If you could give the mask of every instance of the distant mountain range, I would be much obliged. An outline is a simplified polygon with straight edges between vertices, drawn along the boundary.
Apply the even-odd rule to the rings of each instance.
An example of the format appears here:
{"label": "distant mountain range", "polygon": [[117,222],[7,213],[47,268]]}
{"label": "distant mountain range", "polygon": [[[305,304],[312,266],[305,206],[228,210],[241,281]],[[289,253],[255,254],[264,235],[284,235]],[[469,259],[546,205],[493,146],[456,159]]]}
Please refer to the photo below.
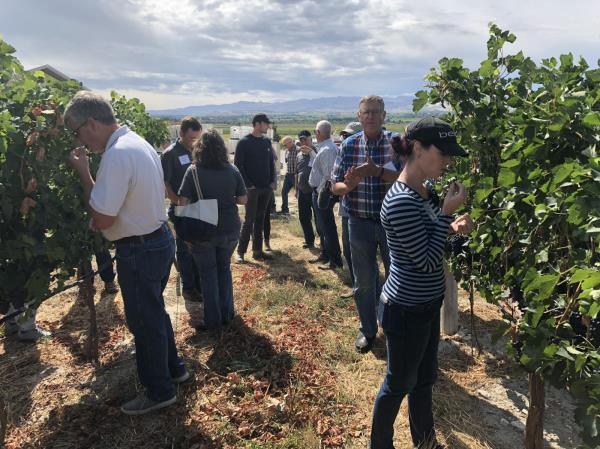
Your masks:
{"label": "distant mountain range", "polygon": [[[218,116],[249,115],[259,112],[275,114],[309,114],[314,113],[355,114],[361,97],[345,96],[343,97],[326,97],[311,99],[303,99],[280,102],[257,102],[243,101],[227,104],[214,105],[192,106],[174,109],[154,110],[148,111],[151,115],[160,117],[179,118],[187,115],[198,116]],[[395,97],[384,97],[386,109],[389,113],[412,112],[413,95],[404,95]]]}

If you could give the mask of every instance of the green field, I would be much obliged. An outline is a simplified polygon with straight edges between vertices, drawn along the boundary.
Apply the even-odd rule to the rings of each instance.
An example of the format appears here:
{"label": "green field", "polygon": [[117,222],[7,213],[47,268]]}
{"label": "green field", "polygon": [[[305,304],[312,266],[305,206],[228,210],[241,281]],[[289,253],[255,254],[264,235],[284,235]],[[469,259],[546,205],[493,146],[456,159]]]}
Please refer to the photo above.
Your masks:
{"label": "green field", "polygon": [[[275,122],[273,123],[276,128],[276,141],[286,135],[290,135],[294,137],[302,130],[308,130],[312,133],[314,133],[315,126],[318,121],[297,121]],[[387,130],[399,132],[403,132],[407,124],[410,123],[410,120],[395,120],[384,124]],[[352,119],[341,121],[331,121],[334,135],[337,136],[341,130],[345,128],[348,122],[352,121]],[[215,123],[213,126],[222,130],[223,132],[223,138],[227,141],[230,135],[229,127],[233,125]]]}

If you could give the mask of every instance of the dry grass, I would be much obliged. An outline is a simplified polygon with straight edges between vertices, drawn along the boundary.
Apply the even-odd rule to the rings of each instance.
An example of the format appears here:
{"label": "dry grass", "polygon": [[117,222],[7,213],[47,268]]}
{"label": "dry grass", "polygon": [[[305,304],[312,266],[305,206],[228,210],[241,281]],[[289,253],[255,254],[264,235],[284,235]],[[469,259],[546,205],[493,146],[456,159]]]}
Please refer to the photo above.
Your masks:
{"label": "dry grass", "polygon": [[[357,322],[353,301],[340,299],[339,294],[348,290],[345,274],[319,270],[306,261],[315,255],[303,249],[297,220],[273,220],[273,244],[276,256],[273,262],[234,265],[234,287],[238,318],[233,326],[219,333],[197,334],[191,325],[202,317],[201,304],[186,304],[176,296],[174,273],[164,295],[174,326],[178,347],[194,377],[192,381],[179,387],[177,404],[159,413],[136,418],[123,417],[118,408],[121,402],[135,395],[137,388],[132,338],[125,327],[120,296],[96,296],[100,334],[100,367],[93,367],[81,357],[88,317],[85,306],[76,302],[75,292],[66,292],[46,302],[40,311],[41,324],[54,331],[55,337],[35,345],[24,345],[2,338],[0,349],[0,391],[7,404],[9,425],[6,441],[7,448],[250,448],[255,449],[343,447],[352,448],[366,447],[373,401],[385,370],[385,346],[380,338],[373,353],[359,356],[353,348]],[[454,351],[440,353],[440,378],[435,390],[435,414],[439,438],[450,448],[495,448],[487,439],[485,424],[477,419],[478,399],[474,393],[493,376],[504,376],[511,366],[488,351],[472,357],[464,333],[447,339]],[[492,306],[478,302],[476,309],[479,336],[488,334],[500,318]],[[411,447],[405,404],[396,424],[397,448]],[[467,301],[461,296],[461,327],[468,327]]]}

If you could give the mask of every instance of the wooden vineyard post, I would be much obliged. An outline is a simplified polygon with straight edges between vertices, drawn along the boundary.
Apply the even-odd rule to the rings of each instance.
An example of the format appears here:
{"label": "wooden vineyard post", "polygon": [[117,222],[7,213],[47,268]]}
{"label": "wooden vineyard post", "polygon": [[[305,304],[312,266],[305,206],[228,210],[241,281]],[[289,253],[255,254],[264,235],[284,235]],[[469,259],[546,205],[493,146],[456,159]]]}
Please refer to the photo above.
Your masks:
{"label": "wooden vineyard post", "polygon": [[444,335],[454,335],[458,330],[458,288],[457,283],[453,275],[446,262],[444,262],[445,284],[445,290],[444,299],[441,311],[441,330]]}
{"label": "wooden vineyard post", "polygon": [[79,298],[84,301],[88,308],[90,314],[88,332],[85,348],[85,356],[87,360],[97,364],[99,363],[98,334],[97,325],[97,318],[94,300],[94,288],[93,284],[94,280],[92,267],[90,262],[88,261],[82,263],[80,269],[80,277],[85,278],[79,287]]}
{"label": "wooden vineyard post", "polygon": [[525,449],[543,449],[543,427],[545,403],[545,395],[544,382],[539,374],[531,373],[529,376],[529,408],[526,422],[525,439]]}

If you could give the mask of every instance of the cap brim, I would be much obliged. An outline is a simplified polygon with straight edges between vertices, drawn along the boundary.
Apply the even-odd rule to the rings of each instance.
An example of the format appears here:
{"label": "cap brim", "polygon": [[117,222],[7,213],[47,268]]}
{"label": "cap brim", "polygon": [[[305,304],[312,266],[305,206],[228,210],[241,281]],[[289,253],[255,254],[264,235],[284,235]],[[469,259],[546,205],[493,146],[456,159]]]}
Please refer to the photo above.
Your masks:
{"label": "cap brim", "polygon": [[455,141],[447,140],[442,140],[433,142],[443,153],[452,156],[467,157],[468,153]]}

